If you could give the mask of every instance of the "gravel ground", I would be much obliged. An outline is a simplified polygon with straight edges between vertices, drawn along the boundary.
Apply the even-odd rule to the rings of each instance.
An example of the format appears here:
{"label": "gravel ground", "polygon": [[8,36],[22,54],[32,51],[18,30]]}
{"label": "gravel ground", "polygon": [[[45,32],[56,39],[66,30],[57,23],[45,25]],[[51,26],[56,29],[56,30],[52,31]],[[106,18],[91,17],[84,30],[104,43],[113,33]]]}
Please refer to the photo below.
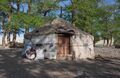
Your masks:
{"label": "gravel ground", "polygon": [[0,49],[0,78],[120,78],[120,59],[118,58],[101,58],[97,57],[95,60],[73,61],[63,61],[47,60],[43,60],[35,61],[35,62],[24,59],[20,57],[20,49]]}
{"label": "gravel ground", "polygon": [[96,56],[101,55],[99,56],[105,57],[116,58],[120,58],[120,48],[118,49],[117,49],[113,47],[95,47],[95,54]]}

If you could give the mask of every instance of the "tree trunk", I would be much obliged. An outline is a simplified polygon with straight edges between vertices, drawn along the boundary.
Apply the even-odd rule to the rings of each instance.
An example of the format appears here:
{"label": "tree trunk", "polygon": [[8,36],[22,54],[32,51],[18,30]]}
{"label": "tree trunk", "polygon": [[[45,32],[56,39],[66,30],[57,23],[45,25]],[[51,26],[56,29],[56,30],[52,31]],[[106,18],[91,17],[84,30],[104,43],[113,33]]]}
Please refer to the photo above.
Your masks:
{"label": "tree trunk", "polygon": [[17,14],[19,12],[20,8],[20,0],[17,0]]}
{"label": "tree trunk", "polygon": [[5,47],[6,41],[5,43],[6,34],[6,30],[4,28],[5,18],[3,16],[2,20],[1,24],[2,23],[3,36],[2,39],[2,46]]}
{"label": "tree trunk", "polygon": [[13,33],[13,38],[12,43],[13,41],[13,46],[15,49],[16,39],[16,32]]}
{"label": "tree trunk", "polygon": [[5,40],[6,36],[6,32],[3,32],[2,43],[2,45],[5,49],[6,44]]}
{"label": "tree trunk", "polygon": [[[3,34],[2,41],[2,45],[5,49],[5,47],[10,47],[8,45],[10,41],[10,37],[7,36],[7,34],[9,30],[10,29],[6,30],[6,28],[4,26],[5,18],[3,16],[2,22],[2,26]],[[6,40],[7,37],[7,42]]]}
{"label": "tree trunk", "polygon": [[112,46],[112,34],[111,32],[110,37],[109,46]]}
{"label": "tree trunk", "polygon": [[10,33],[9,32],[6,34],[7,38],[7,43],[6,47],[10,47]]}
{"label": "tree trunk", "polygon": [[72,5],[72,12],[71,10],[72,18],[72,22],[73,26],[75,26],[76,18],[76,11],[75,13],[76,8],[74,0],[70,0]]}
{"label": "tree trunk", "polygon": [[103,46],[105,46],[105,38],[103,38]]}
{"label": "tree trunk", "polygon": [[[6,36],[5,34],[6,37],[4,38],[7,38],[6,43],[5,41],[6,45],[5,47],[9,47],[10,41],[10,28],[7,28],[6,31]],[[12,15],[12,9],[11,0],[9,0],[9,5],[10,9],[8,15],[8,23],[12,22],[11,21]]]}
{"label": "tree trunk", "polygon": [[[6,36],[7,40],[6,43],[6,47],[9,47],[10,41],[10,28],[8,28],[6,32],[8,32],[6,34],[7,38]],[[12,16],[10,11],[8,18],[8,22],[10,23],[11,22],[11,18]]]}
{"label": "tree trunk", "polygon": [[43,16],[47,16],[47,13],[51,10],[49,9],[43,12]]}
{"label": "tree trunk", "polygon": [[94,39],[93,44],[95,48],[96,43]]}
{"label": "tree trunk", "polygon": [[[31,0],[28,0],[28,16],[30,14],[31,8]],[[26,27],[25,30],[25,34],[28,33],[29,33],[29,27]]]}
{"label": "tree trunk", "polygon": [[[17,34],[16,31],[17,33],[17,29],[14,28],[13,35],[13,40],[12,38],[13,46],[15,49],[16,39],[17,35],[16,37]],[[20,0],[17,0],[17,14],[19,14],[20,6]]]}
{"label": "tree trunk", "polygon": [[110,40],[109,46],[112,46],[112,37]]}
{"label": "tree trunk", "polygon": [[109,38],[107,38],[107,45],[105,46],[109,47]]}
{"label": "tree trunk", "polygon": [[28,33],[29,33],[29,28],[26,28],[25,30],[25,34]]}
{"label": "tree trunk", "polygon": [[13,40],[11,41],[16,42],[16,33],[13,33]]}
{"label": "tree trunk", "polygon": [[60,17],[61,19],[63,14],[62,13],[63,9],[61,5],[60,10]]}

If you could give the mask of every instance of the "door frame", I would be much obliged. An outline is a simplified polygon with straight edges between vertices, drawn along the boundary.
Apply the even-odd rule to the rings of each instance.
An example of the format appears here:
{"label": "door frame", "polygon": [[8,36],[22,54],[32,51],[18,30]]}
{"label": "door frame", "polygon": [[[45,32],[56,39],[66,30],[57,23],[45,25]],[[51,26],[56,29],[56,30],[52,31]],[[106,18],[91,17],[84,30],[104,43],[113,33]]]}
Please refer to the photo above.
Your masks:
{"label": "door frame", "polygon": [[[66,59],[67,57],[67,55],[71,54],[71,46],[70,39],[71,35],[69,34],[57,34],[57,56],[56,54],[58,60],[59,59]],[[67,43],[68,47],[69,51],[68,49],[65,53],[65,56],[63,52],[63,55],[64,56],[59,56],[59,51],[60,53],[59,49],[60,51],[59,40],[60,37],[65,38],[62,40],[66,40],[65,39],[69,41]],[[63,48],[65,49],[67,47]],[[65,50],[63,50],[64,53]],[[65,45],[66,47],[66,44]]]}

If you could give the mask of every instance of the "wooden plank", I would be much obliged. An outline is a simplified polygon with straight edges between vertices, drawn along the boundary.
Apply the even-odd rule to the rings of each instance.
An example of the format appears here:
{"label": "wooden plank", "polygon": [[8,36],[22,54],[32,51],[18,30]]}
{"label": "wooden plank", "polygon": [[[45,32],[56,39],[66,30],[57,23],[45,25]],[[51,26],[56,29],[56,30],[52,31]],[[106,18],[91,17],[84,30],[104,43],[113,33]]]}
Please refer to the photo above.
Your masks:
{"label": "wooden plank", "polygon": [[58,35],[58,50],[57,54],[58,58],[60,58],[64,57],[62,58],[66,57],[67,57],[67,56],[70,52],[69,53],[70,49],[70,36],[62,35]]}

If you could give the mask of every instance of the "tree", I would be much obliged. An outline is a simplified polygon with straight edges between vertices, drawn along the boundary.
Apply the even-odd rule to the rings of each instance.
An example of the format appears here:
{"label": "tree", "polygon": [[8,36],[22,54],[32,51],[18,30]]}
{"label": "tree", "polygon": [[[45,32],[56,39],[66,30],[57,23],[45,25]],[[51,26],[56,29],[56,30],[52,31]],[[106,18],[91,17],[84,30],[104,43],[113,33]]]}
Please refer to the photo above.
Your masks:
{"label": "tree", "polygon": [[115,27],[113,31],[114,31],[113,36],[114,40],[114,44],[116,47],[116,45],[120,47],[120,0],[116,0],[116,3],[117,7],[115,13]]}
{"label": "tree", "polygon": [[95,0],[90,0],[92,1],[88,0],[70,0],[71,3],[68,7],[68,9],[71,13],[71,19],[73,24],[78,27],[84,31],[89,32],[87,33],[92,33],[92,26],[94,18],[94,16],[96,13],[97,5],[97,1]]}
{"label": "tree", "polygon": [[103,5],[98,8],[100,8],[99,11],[100,9],[99,14],[99,22],[101,26],[99,27],[100,29],[101,37],[102,37],[104,41],[103,45],[105,46],[105,41],[107,41],[106,47],[107,46],[111,46],[112,45],[112,41],[114,40],[112,40],[115,30],[114,29],[116,28],[115,21],[115,14],[116,6],[114,4],[112,5],[101,4]]}
{"label": "tree", "polygon": [[[8,42],[9,44],[9,35],[8,37],[9,33],[9,30],[6,24],[5,23],[6,18],[8,18],[8,21],[10,21],[11,17],[11,12],[12,6],[11,8],[10,0],[1,0],[0,3],[1,4],[0,7],[1,12],[5,14],[3,14],[2,23],[2,27],[3,33],[2,44],[4,48]],[[5,39],[7,35],[7,41],[6,43]]]}

